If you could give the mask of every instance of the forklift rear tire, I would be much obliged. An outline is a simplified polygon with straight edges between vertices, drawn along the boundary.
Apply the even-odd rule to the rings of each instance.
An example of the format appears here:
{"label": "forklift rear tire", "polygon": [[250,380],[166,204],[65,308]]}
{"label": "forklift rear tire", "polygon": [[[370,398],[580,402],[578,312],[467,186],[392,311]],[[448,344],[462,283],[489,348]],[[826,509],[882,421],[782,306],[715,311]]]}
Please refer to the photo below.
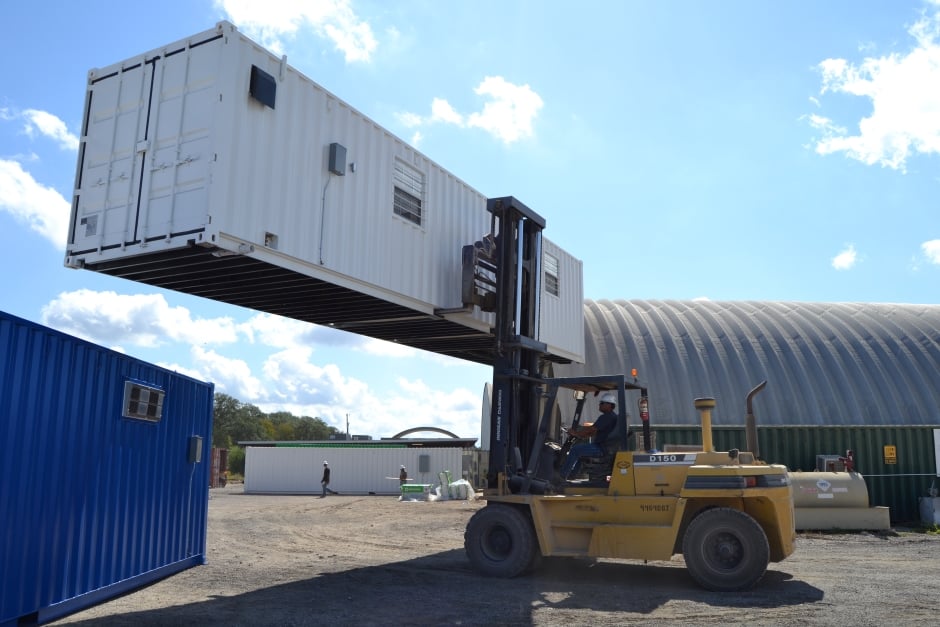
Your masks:
{"label": "forklift rear tire", "polygon": [[468,523],[465,533],[465,549],[472,567],[480,573],[493,577],[510,578],[524,573],[539,565],[540,552],[532,523],[528,516],[516,507],[500,504],[490,504],[475,513]]}
{"label": "forklift rear tire", "polygon": [[695,581],[704,588],[715,591],[737,591],[749,589],[759,581],[765,572],[769,561],[769,546],[766,535],[760,525],[748,514],[732,508],[713,508],[701,512],[690,523],[683,539],[683,555],[689,572]]}

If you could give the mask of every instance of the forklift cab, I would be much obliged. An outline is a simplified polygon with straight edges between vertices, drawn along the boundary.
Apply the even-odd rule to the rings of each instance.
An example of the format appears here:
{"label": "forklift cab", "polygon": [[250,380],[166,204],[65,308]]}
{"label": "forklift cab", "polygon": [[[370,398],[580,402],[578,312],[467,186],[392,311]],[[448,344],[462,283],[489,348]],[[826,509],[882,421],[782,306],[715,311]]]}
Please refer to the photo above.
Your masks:
{"label": "forklift cab", "polygon": [[[618,451],[627,450],[634,435],[630,427],[630,414],[624,407],[621,411],[616,411],[617,423],[611,431],[605,441],[598,444],[603,451],[601,455],[579,455],[577,466],[581,468],[578,475],[568,477],[569,482],[581,475],[586,475],[589,483],[602,485],[607,482],[613,468],[614,460]],[[559,455],[554,465],[556,469],[564,465],[572,454],[572,448],[583,442],[595,442],[596,433],[587,436],[577,432],[581,424],[582,411],[588,396],[586,392],[579,389],[574,392],[576,408],[571,426],[566,428],[562,424],[562,429],[567,435],[559,449]],[[565,480],[555,475],[554,479],[558,482]],[[625,447],[623,435],[626,430],[626,445]],[[598,405],[602,404],[602,395],[598,399]],[[620,405],[621,401],[615,401],[615,407]],[[592,423],[582,423],[586,427]],[[595,392],[594,397],[599,393]]]}
{"label": "forklift cab", "polygon": [[593,400],[605,392],[616,393],[618,401],[615,410],[617,425],[606,441],[607,454],[596,458],[582,458],[582,471],[587,473],[589,479],[578,483],[583,487],[591,486],[606,487],[617,452],[629,450],[632,435],[629,423],[628,400],[636,403],[643,428],[643,448],[650,442],[648,402],[648,394],[646,386],[638,381],[635,369],[629,377],[622,375],[602,375],[578,377],[548,378],[543,380],[542,408],[535,439],[527,459],[529,463],[524,467],[519,463],[517,472],[508,478],[508,491],[514,494],[543,493],[557,491],[551,486],[556,472],[563,464],[576,438],[568,436],[560,443],[549,437],[548,431],[555,408],[561,398],[559,394],[572,393],[575,406],[570,428],[575,429],[582,424],[582,415],[588,400]]}
{"label": "forklift cab", "polygon": [[575,379],[557,379],[558,389],[572,390],[575,403],[575,408],[571,424],[561,447],[555,464],[556,468],[563,465],[572,447],[580,438],[570,434],[581,426],[584,407],[587,401],[597,399],[605,392],[615,393],[617,397],[615,412],[617,419],[617,424],[603,444],[604,454],[599,456],[582,457],[580,462],[581,474],[587,474],[587,481],[580,481],[581,485],[592,484],[603,486],[608,482],[617,452],[629,450],[634,434],[630,427],[630,416],[627,404],[627,397],[631,391],[639,392],[636,402],[643,422],[647,427],[644,437],[644,447],[648,441],[648,397],[646,387],[638,382],[635,369],[631,374],[631,379],[624,378],[619,375],[607,377],[587,377]]}

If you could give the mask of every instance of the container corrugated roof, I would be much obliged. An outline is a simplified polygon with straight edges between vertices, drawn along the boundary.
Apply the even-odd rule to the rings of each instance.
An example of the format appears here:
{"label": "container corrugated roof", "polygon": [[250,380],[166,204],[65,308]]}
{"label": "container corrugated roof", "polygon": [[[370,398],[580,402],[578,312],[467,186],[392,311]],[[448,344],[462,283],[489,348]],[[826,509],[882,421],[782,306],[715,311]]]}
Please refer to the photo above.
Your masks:
{"label": "container corrugated roof", "polygon": [[558,375],[598,374],[639,369],[639,378],[650,386],[651,422],[665,424],[697,424],[699,419],[692,403],[696,397],[715,397],[718,405],[711,418],[716,425],[743,425],[747,392],[765,378],[769,385],[755,397],[754,410],[760,425],[940,425],[940,305],[730,301],[624,300],[585,300],[585,364],[555,365]]}

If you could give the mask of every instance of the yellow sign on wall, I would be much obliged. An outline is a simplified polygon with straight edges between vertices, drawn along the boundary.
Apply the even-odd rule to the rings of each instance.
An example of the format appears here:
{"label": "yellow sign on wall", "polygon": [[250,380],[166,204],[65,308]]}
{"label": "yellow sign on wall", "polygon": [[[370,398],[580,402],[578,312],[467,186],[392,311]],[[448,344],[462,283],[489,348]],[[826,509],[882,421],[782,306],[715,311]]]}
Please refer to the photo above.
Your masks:
{"label": "yellow sign on wall", "polygon": [[892,445],[886,445],[883,447],[884,453],[884,464],[897,464],[897,453],[896,446]]}

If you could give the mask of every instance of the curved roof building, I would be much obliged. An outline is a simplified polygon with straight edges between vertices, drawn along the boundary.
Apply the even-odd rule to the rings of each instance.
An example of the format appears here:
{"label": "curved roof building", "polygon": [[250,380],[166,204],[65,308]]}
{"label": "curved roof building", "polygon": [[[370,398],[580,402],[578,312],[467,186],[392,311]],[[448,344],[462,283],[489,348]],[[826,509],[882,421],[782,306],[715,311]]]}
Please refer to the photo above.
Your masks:
{"label": "curved roof building", "polygon": [[555,373],[562,376],[638,371],[638,378],[649,386],[652,424],[698,424],[699,418],[692,405],[695,397],[714,397],[718,404],[711,418],[714,425],[744,425],[746,393],[766,378],[768,386],[754,398],[754,409],[759,425],[940,425],[940,305],[845,303],[680,301],[672,300],[585,300],[585,364],[555,365]]}

